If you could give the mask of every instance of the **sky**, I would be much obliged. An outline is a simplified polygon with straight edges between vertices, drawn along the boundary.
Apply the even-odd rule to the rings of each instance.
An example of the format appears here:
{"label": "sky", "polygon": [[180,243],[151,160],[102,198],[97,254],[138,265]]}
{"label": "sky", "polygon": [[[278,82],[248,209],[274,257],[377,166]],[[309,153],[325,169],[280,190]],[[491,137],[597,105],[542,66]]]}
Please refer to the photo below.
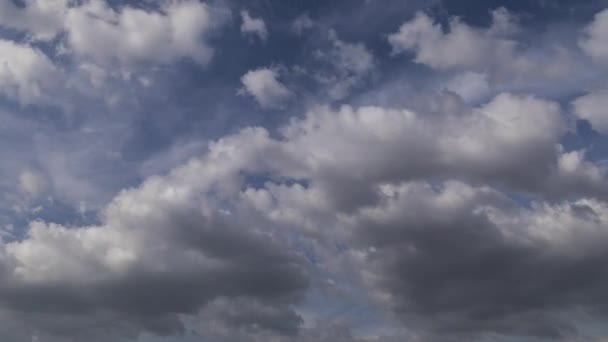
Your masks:
{"label": "sky", "polygon": [[525,342],[608,342],[608,47],[608,0],[531,0],[0,0],[0,341],[7,342]]}

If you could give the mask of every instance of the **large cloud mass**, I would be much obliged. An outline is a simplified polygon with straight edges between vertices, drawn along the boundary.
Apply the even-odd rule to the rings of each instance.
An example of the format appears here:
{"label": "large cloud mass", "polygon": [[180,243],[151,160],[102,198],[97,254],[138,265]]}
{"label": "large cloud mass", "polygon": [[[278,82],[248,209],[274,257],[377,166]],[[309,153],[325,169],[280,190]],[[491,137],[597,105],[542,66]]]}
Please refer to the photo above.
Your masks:
{"label": "large cloud mass", "polygon": [[[179,0],[131,2],[97,0],[77,1],[25,1],[0,3],[0,223],[0,340],[9,342],[150,341],[368,342],[375,341],[557,341],[598,342],[608,334],[603,327],[608,319],[607,275],[608,194],[605,44],[606,9],[572,5],[573,21],[530,23],[528,14],[483,7],[483,18],[458,17],[445,2],[386,2],[387,9],[369,1],[354,6],[358,13],[346,11],[343,3],[287,11],[270,3]],[[264,44],[243,40],[242,34],[257,36]],[[222,23],[222,39],[212,39]]]}

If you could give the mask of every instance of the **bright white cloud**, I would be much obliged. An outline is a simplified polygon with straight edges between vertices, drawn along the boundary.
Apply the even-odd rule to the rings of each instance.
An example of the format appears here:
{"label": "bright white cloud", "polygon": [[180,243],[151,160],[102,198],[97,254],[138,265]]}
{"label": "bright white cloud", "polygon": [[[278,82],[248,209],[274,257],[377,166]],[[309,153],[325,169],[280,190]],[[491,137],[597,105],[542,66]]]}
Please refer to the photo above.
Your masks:
{"label": "bright white cloud", "polygon": [[126,6],[118,10],[111,9],[103,0],[91,0],[82,5],[70,8],[66,19],[65,28],[67,32],[69,48],[77,54],[92,58],[96,62],[104,64],[116,61],[127,64],[143,62],[169,63],[181,58],[189,58],[205,66],[212,58],[214,49],[205,42],[206,34],[223,18],[212,17],[210,8],[203,3],[194,0],[169,2],[159,11],[150,11]]}
{"label": "bright white cloud", "polygon": [[261,68],[249,71],[240,78],[243,85],[243,91],[253,96],[257,103],[263,108],[271,109],[272,108],[279,108],[283,107],[286,101],[292,96],[292,92],[282,83],[278,79],[278,73],[276,70],[268,68]]}
{"label": "bright white cloud", "polygon": [[253,35],[258,37],[262,41],[266,41],[268,37],[268,33],[265,22],[262,18],[255,18],[250,16],[249,12],[244,10],[245,11],[241,11],[241,17],[242,21],[241,28],[241,32],[245,35]]}

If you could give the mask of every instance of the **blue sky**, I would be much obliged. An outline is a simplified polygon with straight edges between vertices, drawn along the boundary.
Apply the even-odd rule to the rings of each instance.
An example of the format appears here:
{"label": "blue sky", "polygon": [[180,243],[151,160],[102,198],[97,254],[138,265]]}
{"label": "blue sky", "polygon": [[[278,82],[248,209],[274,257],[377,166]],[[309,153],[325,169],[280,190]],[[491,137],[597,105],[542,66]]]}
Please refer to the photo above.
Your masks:
{"label": "blue sky", "polygon": [[126,0],[0,0],[0,293],[0,340],[11,342],[135,341],[142,342],[232,341],[327,342],[400,341],[559,341],[604,342],[608,337],[605,263],[608,226],[608,1],[546,1],[356,0],[352,1]]}

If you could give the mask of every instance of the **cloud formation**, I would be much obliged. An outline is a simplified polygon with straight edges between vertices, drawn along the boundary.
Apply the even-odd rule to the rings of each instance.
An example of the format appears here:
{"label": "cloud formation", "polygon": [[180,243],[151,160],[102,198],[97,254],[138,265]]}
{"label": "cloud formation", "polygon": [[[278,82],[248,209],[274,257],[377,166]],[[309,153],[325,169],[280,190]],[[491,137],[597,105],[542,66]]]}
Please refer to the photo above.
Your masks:
{"label": "cloud formation", "polygon": [[153,2],[28,0],[0,4],[0,199],[0,340],[11,342],[122,341],[126,342],[255,341],[263,342],[520,341],[597,342],[608,336],[606,286],[608,200],[606,72],[602,55],[605,3],[545,5],[542,12],[530,2],[502,3],[505,7],[476,4],[399,0],[292,4],[183,0]]}
{"label": "cloud formation", "polygon": [[251,95],[260,106],[265,109],[281,108],[292,95],[292,92],[282,83],[278,79],[278,73],[275,69],[267,68],[261,68],[249,71],[242,76],[241,80],[243,87],[243,91]]}
{"label": "cloud formation", "polygon": [[266,41],[268,38],[268,33],[265,22],[262,18],[255,18],[250,15],[248,11],[244,10],[240,12],[241,16],[242,23],[240,28],[243,35],[251,35],[256,36],[262,41]]}

